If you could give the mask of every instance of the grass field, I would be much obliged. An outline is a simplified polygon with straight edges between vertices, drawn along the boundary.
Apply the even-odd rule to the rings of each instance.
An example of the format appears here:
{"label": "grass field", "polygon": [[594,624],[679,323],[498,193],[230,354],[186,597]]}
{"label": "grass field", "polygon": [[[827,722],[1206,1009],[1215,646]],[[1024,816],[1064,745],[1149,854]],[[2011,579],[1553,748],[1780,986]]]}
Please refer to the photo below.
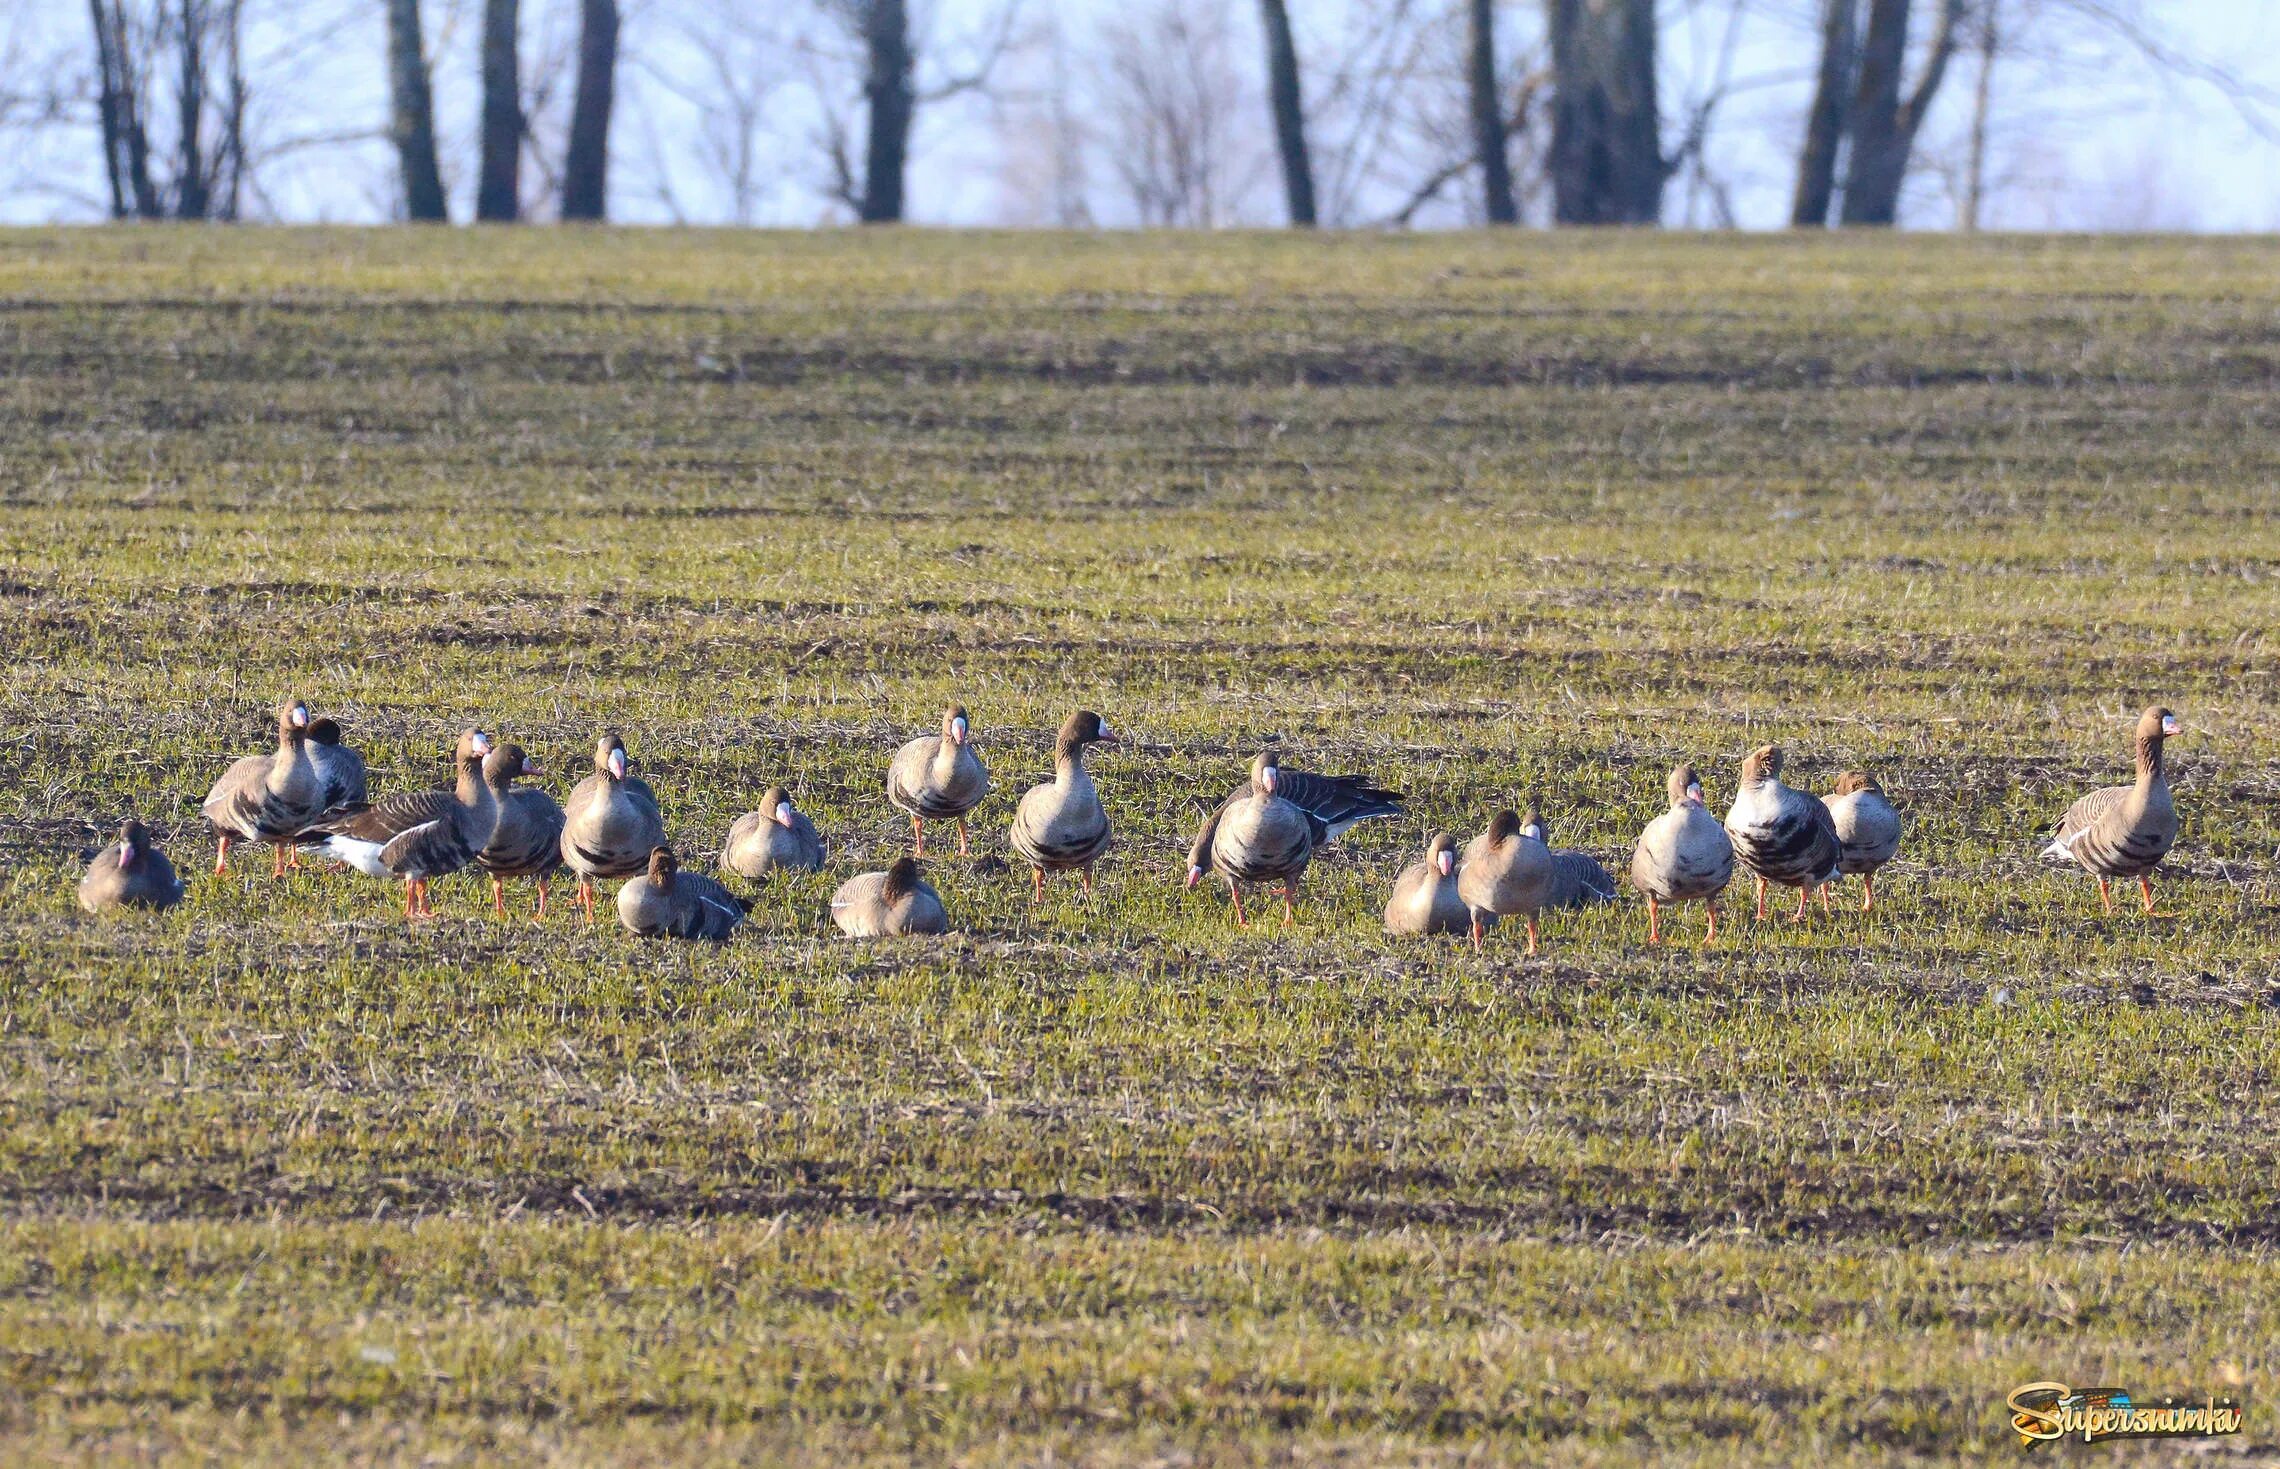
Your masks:
{"label": "grass field", "polygon": [[[125,230],[0,235],[0,1207],[0,1456],[236,1462],[1171,1462],[1962,1463],[2015,1455],[2001,1399],[2030,1379],[2249,1396],[2247,1457],[2272,1463],[2280,1363],[2280,852],[2279,247],[2269,242],[1571,237],[1347,239]],[[228,756],[261,748],[285,692],[343,718],[386,789],[437,782],[454,733],[477,722],[575,777],[602,721],[624,729],[690,861],[783,778],[835,848],[826,873],[756,893],[755,926],[723,949],[641,946],[616,929],[494,921],[473,878],[437,884],[444,920],[408,931],[397,892],[349,873],[270,881],[258,855],[216,881],[197,802]],[[1646,948],[1636,906],[1548,921],[1542,958],[1385,940],[1378,909],[1425,832],[1534,795],[1561,836],[1619,865],[1677,758],[1698,761],[1721,810],[1744,752],[1772,738],[1808,787],[1862,764],[1904,801],[1911,835],[1873,914],[1732,927],[1719,949]],[[1235,931],[1222,899],[1176,885],[1188,831],[1268,740],[1297,768],[1365,770],[1412,793],[1412,817],[1357,828],[1312,872],[1296,929]],[[906,836],[879,789],[889,751],[963,700],[997,779],[975,862],[933,862],[957,936],[859,948],[831,932],[825,896]],[[2034,839],[2081,789],[2125,778],[2130,720],[2158,700],[2186,722],[2171,751],[2185,827],[2160,918],[2100,916],[2089,879],[2038,867]],[[1094,764],[1121,838],[1092,909],[1062,890],[1033,912],[1002,828],[1078,702],[1133,735]],[[174,915],[96,922],[72,906],[81,857],[130,810],[155,823],[196,887]],[[2127,1465],[2207,1456],[2113,1445],[2059,1451]]]}

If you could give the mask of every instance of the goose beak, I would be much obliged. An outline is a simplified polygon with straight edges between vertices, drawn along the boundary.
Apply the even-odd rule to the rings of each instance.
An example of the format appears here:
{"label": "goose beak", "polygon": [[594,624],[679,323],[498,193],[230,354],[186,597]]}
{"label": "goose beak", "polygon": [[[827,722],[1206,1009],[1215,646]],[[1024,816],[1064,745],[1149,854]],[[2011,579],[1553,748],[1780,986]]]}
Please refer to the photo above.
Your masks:
{"label": "goose beak", "polygon": [[119,853],[118,864],[122,871],[132,869],[138,860],[133,844],[129,842],[122,841],[119,845]]}
{"label": "goose beak", "polygon": [[487,755],[492,750],[491,742],[485,733],[479,730],[474,732],[471,743],[474,753],[479,756]]}
{"label": "goose beak", "polygon": [[2174,716],[2165,715],[2162,720],[2162,734],[2166,737],[2174,737],[2179,735],[2182,727]]}
{"label": "goose beak", "polygon": [[968,721],[963,718],[953,720],[951,730],[952,739],[954,744],[961,747],[967,743],[969,735]]}
{"label": "goose beak", "polygon": [[1202,876],[1202,869],[1198,866],[1190,865],[1183,885],[1186,890],[1192,890],[1198,883]]}
{"label": "goose beak", "polygon": [[535,761],[526,757],[522,765],[522,773],[527,776],[540,776],[545,773],[542,767]]}
{"label": "goose beak", "polygon": [[1706,802],[1701,788],[1698,783],[1687,786],[1685,796],[1687,803],[1693,806],[1704,806]]}
{"label": "goose beak", "polygon": [[290,720],[294,727],[306,729],[310,722],[309,712],[305,704],[297,704],[291,709]]}
{"label": "goose beak", "polygon": [[1268,766],[1262,772],[1260,778],[1260,784],[1263,791],[1270,795],[1275,793],[1279,779],[1276,767]]}
{"label": "goose beak", "polygon": [[1437,855],[1437,866],[1441,875],[1445,878],[1453,873],[1454,863],[1454,853],[1444,850]]}
{"label": "goose beak", "polygon": [[774,818],[777,823],[787,828],[793,825],[794,808],[789,801],[779,803],[775,809]]}
{"label": "goose beak", "polygon": [[1121,743],[1121,736],[1115,732],[1104,722],[1099,726],[1098,741],[1106,743]]}
{"label": "goose beak", "polygon": [[608,768],[613,778],[621,781],[626,777],[628,766],[626,756],[622,749],[613,749],[608,756]]}

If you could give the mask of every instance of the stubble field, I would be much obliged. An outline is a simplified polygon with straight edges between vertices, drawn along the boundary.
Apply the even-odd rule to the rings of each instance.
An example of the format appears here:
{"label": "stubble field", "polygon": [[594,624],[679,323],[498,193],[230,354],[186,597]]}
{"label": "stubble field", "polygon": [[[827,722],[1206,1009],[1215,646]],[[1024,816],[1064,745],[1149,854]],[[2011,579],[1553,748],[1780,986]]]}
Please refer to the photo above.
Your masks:
{"label": "stubble field", "polygon": [[[2016,1453],[2000,1401],[2029,1379],[2250,1398],[2248,1457],[2267,1457],[2280,1337],[2280,944],[2273,878],[2280,856],[2279,249],[2268,242],[1595,238],[1354,239],[120,230],[0,235],[0,1452],[10,1459],[643,1463],[779,1461],[1966,1463]],[[623,730],[692,866],[773,780],[786,781],[833,847],[826,873],[755,890],[754,925],[723,949],[640,945],[615,928],[493,919],[472,877],[437,884],[441,921],[409,930],[382,883],[244,858],[216,880],[197,802],[229,756],[259,749],[287,692],[343,720],[385,790],[437,784],[452,736],[472,723],[528,746],[566,791],[605,721]],[[1775,739],[1809,788],[1861,765],[1903,801],[1910,835],[1872,914],[1729,925],[1718,948],[1648,948],[1635,904],[1548,921],[1542,958],[1384,939],[1378,910],[1425,835],[1525,799],[1619,871],[1675,760],[1694,759],[1722,811],[1743,753]],[[1309,875],[1296,928],[1235,931],[1223,901],[1176,883],[1193,824],[1268,743],[1296,769],[1362,770],[1411,793],[1411,815],[1356,828]],[[962,700],[997,781],[970,861],[929,861],[957,935],[858,947],[831,931],[827,894],[907,838],[880,789],[888,754]],[[2160,916],[2100,916],[2089,879],[2036,864],[2037,837],[2080,790],[2126,778],[2130,720],[2158,700],[2186,723],[2170,750],[2185,824]],[[1068,885],[1035,910],[1002,829],[1077,704],[1130,736],[1093,762],[1120,839],[1089,909]],[[72,905],[81,858],[130,811],[157,825],[194,890],[175,914],[98,922]],[[2116,1464],[2205,1457],[2108,1447]]]}

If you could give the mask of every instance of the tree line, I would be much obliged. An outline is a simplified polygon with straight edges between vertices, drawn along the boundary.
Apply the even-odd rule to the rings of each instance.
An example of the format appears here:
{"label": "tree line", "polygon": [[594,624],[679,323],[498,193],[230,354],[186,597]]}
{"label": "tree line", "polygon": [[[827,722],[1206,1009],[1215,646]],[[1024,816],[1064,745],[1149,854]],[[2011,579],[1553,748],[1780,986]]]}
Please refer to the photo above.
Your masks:
{"label": "tree line", "polygon": [[[266,165],[287,151],[366,140],[371,130],[299,119],[284,133],[248,43],[258,32],[275,69],[298,30],[317,48],[357,38],[379,8],[393,214],[418,223],[451,219],[456,171],[475,221],[604,220],[613,208],[612,162],[634,127],[656,151],[655,120],[626,115],[628,69],[703,120],[693,153],[745,218],[769,175],[804,171],[852,219],[885,224],[906,218],[918,124],[954,98],[975,98],[996,115],[1027,108],[1009,149],[1032,159],[1015,182],[1041,199],[1026,214],[1047,223],[1091,223],[1082,185],[1070,182],[1066,137],[1089,136],[1137,223],[1211,226],[1237,216],[1231,200],[1252,185],[1236,161],[1254,152],[1279,183],[1280,218],[1291,226],[1411,224],[1461,194],[1461,218],[1488,225],[1655,225],[1675,179],[1721,195],[1716,143],[1722,111],[1766,77],[1736,74],[1745,26],[1777,27],[1748,44],[1757,69],[1806,81],[1789,140],[1792,227],[1894,225],[1933,106],[1967,74],[1957,222],[1976,224],[1988,189],[1987,131],[2005,73],[2093,34],[2169,77],[2213,88],[2267,136],[2277,100],[2218,61],[2199,60],[2169,41],[2156,11],[2122,0],[1133,0],[1103,17],[1098,54],[1071,68],[1058,8],[1021,0],[534,0],[554,27],[533,56],[527,0],[216,0],[85,0],[85,110],[99,140],[101,207],[116,219],[240,219]],[[471,169],[449,170],[438,115],[439,59],[464,46],[474,61],[450,74],[475,97]],[[1663,48],[1681,21],[1718,40],[1717,63],[1673,97]],[[68,126],[80,118],[74,69],[45,100],[12,93],[17,125]],[[821,98],[798,128],[763,123],[792,81]],[[657,65],[629,37],[677,26],[678,65]],[[649,185],[671,206],[672,170],[651,168]]]}

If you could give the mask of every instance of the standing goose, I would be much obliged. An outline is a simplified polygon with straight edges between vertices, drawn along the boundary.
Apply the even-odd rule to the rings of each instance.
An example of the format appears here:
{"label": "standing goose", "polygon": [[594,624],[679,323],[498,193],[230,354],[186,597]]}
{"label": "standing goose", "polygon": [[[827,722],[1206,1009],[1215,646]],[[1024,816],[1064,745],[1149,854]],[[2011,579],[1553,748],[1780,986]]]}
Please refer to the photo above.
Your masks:
{"label": "standing goose", "polygon": [[907,935],[939,935],[947,932],[946,913],[937,891],[922,878],[917,860],[904,855],[883,872],[864,873],[846,882],[835,892],[829,905],[834,922],[844,933],[859,938]]}
{"label": "standing goose", "polygon": [[670,848],[660,845],[650,854],[646,872],[621,886],[615,901],[621,925],[638,936],[720,941],[728,939],[744,921],[747,909],[744,903],[711,877],[698,873],[682,873]]}
{"label": "standing goose", "polygon": [[758,808],[739,817],[732,825],[718,861],[723,869],[756,881],[776,870],[815,872],[823,866],[824,847],[810,818],[796,809],[784,788],[774,784],[763,793]]}
{"label": "standing goose", "polygon": [[344,744],[341,726],[333,718],[317,718],[307,727],[308,752],[325,789],[326,809],[368,802],[369,797],[366,765],[360,753]]}
{"label": "standing goose", "polygon": [[[1574,909],[1614,901],[1616,893],[1615,879],[1598,860],[1579,848],[1551,849],[1554,867],[1553,887],[1544,907],[1555,910]],[[1534,841],[1548,845],[1548,828],[1539,814],[1532,808],[1524,825],[1524,834]]]}
{"label": "standing goose", "polygon": [[1463,934],[1470,930],[1471,914],[1460,894],[1457,867],[1458,853],[1452,837],[1444,831],[1435,831],[1429,839],[1423,859],[1406,867],[1398,877],[1384,912],[1385,932],[1406,935]]}
{"label": "standing goose", "polygon": [[92,860],[76,892],[79,905],[91,914],[125,906],[167,910],[180,902],[186,890],[166,856],[151,843],[147,829],[139,820],[130,819],[121,826],[118,843],[104,847]]}
{"label": "standing goose", "polygon": [[1731,879],[1735,860],[1734,846],[1721,824],[1708,813],[1695,769],[1688,763],[1674,767],[1668,780],[1669,809],[1650,823],[1639,836],[1630,867],[1632,885],[1646,897],[1650,918],[1649,943],[1660,943],[1659,910],[1661,904],[1695,901],[1707,903],[1708,927],[1703,943],[1715,942],[1718,899]]}
{"label": "standing goose", "polygon": [[2145,912],[2155,912],[2149,877],[2174,846],[2179,823],[2165,771],[2164,741],[2180,732],[2176,716],[2166,708],[2152,707],[2142,713],[2134,733],[2136,778],[2132,785],[2098,789],[2078,800],[2065,814],[2043,856],[2075,862],[2096,876],[2105,913],[2113,912],[2109,883],[2113,878],[2137,878]]}
{"label": "standing goose", "polygon": [[957,824],[960,856],[969,854],[966,817],[988,793],[988,773],[971,744],[968,714],[962,705],[946,709],[940,734],[917,737],[901,746],[887,772],[886,791],[891,803],[911,816],[913,831],[913,856],[924,856],[923,819],[954,820]]}
{"label": "standing goose", "polygon": [[[1226,880],[1238,926],[1248,926],[1239,884],[1277,883],[1285,908],[1284,926],[1295,922],[1295,888],[1310,863],[1314,849],[1333,838],[1333,825],[1315,810],[1284,794],[1285,787],[1276,753],[1263,752],[1252,761],[1250,785],[1232,795],[1208,818],[1195,846],[1203,851],[1191,850],[1188,883],[1191,888],[1199,879],[1206,863]],[[1343,787],[1344,779],[1314,777],[1313,786]]]}
{"label": "standing goose", "polygon": [[454,751],[455,787],[391,796],[377,803],[332,812],[306,829],[302,844],[375,877],[398,877],[406,881],[406,919],[434,917],[427,890],[433,879],[467,867],[492,839],[499,819],[499,805],[492,785],[484,777],[484,763],[493,746],[482,730],[469,730],[460,736]]}
{"label": "standing goose", "polygon": [[1033,867],[1033,902],[1042,901],[1046,872],[1079,871],[1086,896],[1092,895],[1092,867],[1110,842],[1110,824],[1084,760],[1086,748],[1095,743],[1116,743],[1119,738],[1094,711],[1077,710],[1066,719],[1056,738],[1054,779],[1030,788],[1020,800],[1009,833],[1010,844]]}
{"label": "standing goose", "polygon": [[1740,862],[1755,877],[1756,917],[1765,918],[1765,890],[1768,882],[1799,889],[1798,908],[1791,921],[1802,921],[1810,893],[1837,875],[1841,847],[1828,807],[1813,795],[1785,786],[1780,779],[1785,757],[1779,746],[1768,745],[1753,752],[1744,762],[1736,795],[1723,824]]}
{"label": "standing goose", "polygon": [[312,760],[308,749],[309,711],[305,702],[294,698],[279,708],[278,743],[275,753],[241,757],[230,766],[207,794],[202,809],[218,836],[215,874],[225,871],[228,851],[233,841],[270,843],[274,852],[273,879],[284,876],[288,846],[305,827],[327,811],[326,784]]}
{"label": "standing goose", "polygon": [[1537,914],[1549,904],[1559,885],[1559,867],[1550,848],[1529,829],[1542,829],[1535,809],[1531,806],[1526,823],[1509,808],[1496,812],[1486,830],[1465,849],[1458,877],[1459,893],[1468,909],[1474,950],[1480,952],[1482,933],[1492,915],[1525,917],[1528,955],[1535,955],[1538,945]]}
{"label": "standing goose", "polygon": [[[1400,813],[1404,799],[1403,793],[1378,787],[1361,775],[1325,776],[1295,771],[1283,772],[1277,767],[1274,794],[1310,817],[1315,847],[1334,839],[1362,820]],[[1220,824],[1231,808],[1255,794],[1252,780],[1234,789],[1203,821],[1188,851],[1184,886],[1193,889],[1207,872],[1216,870],[1214,846]],[[1278,759],[1271,753],[1259,757],[1272,764]]]}
{"label": "standing goose", "polygon": [[577,904],[592,922],[595,878],[631,878],[647,870],[651,853],[665,842],[664,824],[655,796],[646,782],[632,775],[625,744],[615,731],[605,730],[597,737],[593,773],[574,787],[565,805],[560,847],[563,860],[579,877]]}
{"label": "standing goose", "polygon": [[1838,776],[1833,794],[1824,799],[1840,843],[1839,873],[1862,877],[1864,894],[1861,912],[1873,911],[1873,875],[1896,856],[1902,836],[1902,820],[1875,777],[1849,769]]}
{"label": "standing goose", "polygon": [[498,806],[498,822],[489,840],[476,855],[474,863],[490,876],[494,908],[500,918],[506,915],[502,883],[510,877],[534,878],[537,890],[536,917],[543,919],[547,911],[550,877],[562,864],[561,837],[565,821],[563,809],[547,791],[514,785],[516,778],[545,773],[517,743],[497,745],[483,760],[483,775]]}

